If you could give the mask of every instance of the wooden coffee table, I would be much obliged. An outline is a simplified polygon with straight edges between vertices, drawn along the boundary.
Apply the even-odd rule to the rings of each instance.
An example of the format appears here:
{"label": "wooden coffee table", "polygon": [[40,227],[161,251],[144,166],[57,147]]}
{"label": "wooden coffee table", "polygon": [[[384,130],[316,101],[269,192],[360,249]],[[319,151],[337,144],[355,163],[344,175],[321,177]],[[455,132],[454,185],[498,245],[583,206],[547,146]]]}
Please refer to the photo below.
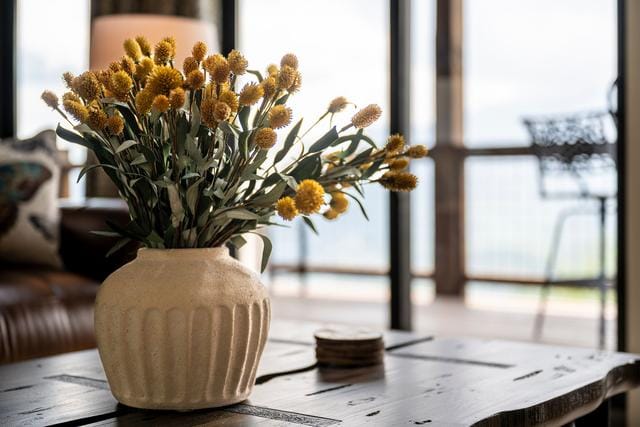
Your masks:
{"label": "wooden coffee table", "polygon": [[640,356],[592,350],[496,340],[439,338],[399,332],[385,332],[386,352],[384,366],[351,369],[319,368],[315,365],[313,333],[321,325],[302,322],[274,321],[254,392],[248,401],[227,408],[183,413],[167,411],[145,411],[119,405],[111,395],[96,350],[90,350],[8,365],[0,366],[0,425],[63,425],[68,426],[91,425],[251,425],[306,426],[413,425],[459,426],[467,425],[562,425],[584,416],[590,416],[589,425],[605,425],[607,398],[640,385]]}

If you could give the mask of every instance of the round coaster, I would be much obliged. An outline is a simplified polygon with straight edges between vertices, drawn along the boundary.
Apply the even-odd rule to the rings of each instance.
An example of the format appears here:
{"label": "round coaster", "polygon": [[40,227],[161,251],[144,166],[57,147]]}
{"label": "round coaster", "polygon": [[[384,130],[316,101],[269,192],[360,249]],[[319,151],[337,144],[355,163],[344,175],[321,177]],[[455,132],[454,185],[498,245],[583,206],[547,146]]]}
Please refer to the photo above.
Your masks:
{"label": "round coaster", "polygon": [[316,340],[321,341],[340,342],[345,343],[382,340],[383,336],[380,332],[375,331],[365,328],[350,327],[348,328],[326,328],[318,330],[314,334]]}

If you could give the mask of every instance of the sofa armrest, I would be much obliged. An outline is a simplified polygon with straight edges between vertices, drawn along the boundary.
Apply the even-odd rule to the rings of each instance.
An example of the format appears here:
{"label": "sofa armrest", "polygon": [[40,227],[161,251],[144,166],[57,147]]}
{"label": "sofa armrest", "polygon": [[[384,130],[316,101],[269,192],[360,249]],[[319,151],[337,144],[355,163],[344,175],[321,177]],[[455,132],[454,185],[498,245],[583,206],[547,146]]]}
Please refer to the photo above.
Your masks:
{"label": "sofa armrest", "polygon": [[124,226],[129,222],[129,216],[126,204],[118,199],[102,199],[96,198],[79,201],[60,200],[61,218],[60,243],[60,252],[65,268],[69,271],[100,281],[116,269],[133,258],[137,249],[137,244],[131,243],[107,258],[106,254],[119,239],[95,235],[91,231],[109,230],[105,220]]}

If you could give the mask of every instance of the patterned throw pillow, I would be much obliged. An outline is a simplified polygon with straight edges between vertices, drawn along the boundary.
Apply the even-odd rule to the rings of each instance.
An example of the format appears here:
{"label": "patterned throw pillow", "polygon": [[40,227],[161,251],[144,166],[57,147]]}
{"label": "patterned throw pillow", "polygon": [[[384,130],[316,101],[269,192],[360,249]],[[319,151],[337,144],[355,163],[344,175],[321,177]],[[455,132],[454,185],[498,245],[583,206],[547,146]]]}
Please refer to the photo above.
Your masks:
{"label": "patterned throw pillow", "polygon": [[0,262],[41,265],[60,268],[62,264],[58,252],[59,215],[58,198],[60,170],[55,143],[55,132],[45,131],[30,139],[24,140],[4,139],[0,141]]}

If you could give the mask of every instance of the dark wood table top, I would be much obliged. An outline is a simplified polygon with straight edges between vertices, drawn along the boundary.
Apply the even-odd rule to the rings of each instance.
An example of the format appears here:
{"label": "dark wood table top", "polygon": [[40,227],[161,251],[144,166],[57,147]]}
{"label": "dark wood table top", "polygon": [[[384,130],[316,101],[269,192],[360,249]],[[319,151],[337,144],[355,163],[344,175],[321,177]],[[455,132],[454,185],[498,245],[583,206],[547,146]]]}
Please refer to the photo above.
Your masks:
{"label": "dark wood table top", "polygon": [[426,425],[449,426],[478,425],[561,425],[591,412],[610,396],[627,391],[640,384],[640,357],[631,354],[507,341],[464,338],[437,338],[402,332],[385,332],[386,353],[384,366],[351,369],[319,368],[315,365],[313,333],[321,325],[303,322],[274,321],[253,394],[246,402],[226,408],[188,412],[143,411],[119,405],[111,395],[96,351],[92,350],[0,366],[0,426],[79,425],[227,425],[231,426],[264,425],[290,426],[371,425]]}

